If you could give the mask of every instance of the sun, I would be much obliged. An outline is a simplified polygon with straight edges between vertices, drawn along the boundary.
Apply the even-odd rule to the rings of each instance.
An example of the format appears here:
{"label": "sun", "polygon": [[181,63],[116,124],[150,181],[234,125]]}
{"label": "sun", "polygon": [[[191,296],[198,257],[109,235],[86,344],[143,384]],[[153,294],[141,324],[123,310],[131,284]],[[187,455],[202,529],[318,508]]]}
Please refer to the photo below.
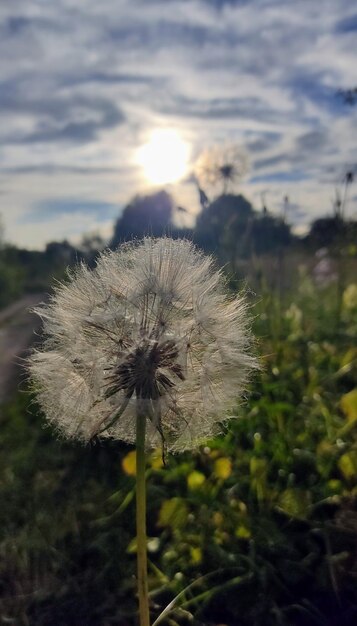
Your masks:
{"label": "sun", "polygon": [[148,142],[141,147],[137,153],[137,161],[144,171],[146,179],[153,185],[160,185],[177,182],[185,176],[188,172],[189,146],[181,137],[179,133],[172,129],[156,129],[151,132]]}

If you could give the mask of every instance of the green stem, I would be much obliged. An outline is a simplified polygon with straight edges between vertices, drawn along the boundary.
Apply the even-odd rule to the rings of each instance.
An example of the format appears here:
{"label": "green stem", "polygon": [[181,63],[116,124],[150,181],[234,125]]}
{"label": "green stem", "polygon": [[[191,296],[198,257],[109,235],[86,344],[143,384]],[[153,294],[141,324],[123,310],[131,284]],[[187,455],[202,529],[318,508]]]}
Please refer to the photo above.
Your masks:
{"label": "green stem", "polygon": [[137,543],[137,566],[138,586],[139,604],[140,626],[150,626],[150,620],[148,600],[147,559],[146,513],[146,496],[145,473],[146,465],[145,444],[146,422],[146,416],[142,414],[138,406],[136,425],[136,509]]}

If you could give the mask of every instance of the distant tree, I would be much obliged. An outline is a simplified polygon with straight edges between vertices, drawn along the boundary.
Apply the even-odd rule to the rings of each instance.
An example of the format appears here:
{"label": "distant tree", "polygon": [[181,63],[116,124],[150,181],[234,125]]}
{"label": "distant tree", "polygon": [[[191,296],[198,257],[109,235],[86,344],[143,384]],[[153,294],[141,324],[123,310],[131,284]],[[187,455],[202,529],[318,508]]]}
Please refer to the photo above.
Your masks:
{"label": "distant tree", "polygon": [[252,224],[250,236],[251,238],[251,250],[256,254],[265,254],[285,247],[292,243],[293,237],[289,226],[285,219],[265,213],[265,214],[256,216]]}
{"label": "distant tree", "polygon": [[241,195],[225,194],[220,196],[208,206],[205,210],[201,212],[197,220],[194,237],[199,244],[206,250],[221,253],[220,256],[224,257],[226,252],[233,247],[244,241],[254,215],[253,206]]}
{"label": "distant tree", "polygon": [[339,214],[334,214],[336,215],[316,219],[312,224],[306,239],[311,244],[314,249],[323,248],[327,248],[342,240],[344,236],[346,228],[345,222]]}
{"label": "distant tree", "polygon": [[135,238],[140,238],[146,235],[155,236],[161,236],[165,234],[169,234],[171,230],[174,210],[173,198],[165,191],[158,192],[144,196],[136,196],[125,208],[122,214],[115,223],[113,237],[110,246],[115,247],[122,242]]}
{"label": "distant tree", "polygon": [[321,248],[329,248],[331,252],[340,253],[342,249],[346,249],[351,245],[351,251],[356,248],[357,234],[357,220],[345,220],[338,214],[333,216],[320,218],[314,221],[311,226],[308,234],[305,239],[306,243],[315,250]]}
{"label": "distant tree", "polygon": [[21,295],[24,287],[25,273],[25,269],[18,261],[9,260],[6,248],[3,248],[0,252],[0,308],[4,307],[13,301]]}
{"label": "distant tree", "polygon": [[84,234],[81,241],[79,245],[79,250],[86,262],[90,267],[94,266],[97,258],[100,252],[107,246],[105,241],[97,231],[93,233]]}
{"label": "distant tree", "polygon": [[90,253],[93,251],[99,251],[105,248],[105,242],[102,236],[99,233],[95,232],[93,233],[87,233],[83,235],[80,243],[79,247],[85,254]]}
{"label": "distant tree", "polygon": [[1,213],[0,214],[0,250],[1,250],[4,244],[4,230],[3,221]]}
{"label": "distant tree", "polygon": [[61,242],[51,242],[47,244],[45,252],[45,258],[51,265],[55,266],[59,265],[60,266],[71,265],[77,262],[81,257],[81,255],[77,248],[73,247],[68,241],[65,240]]}

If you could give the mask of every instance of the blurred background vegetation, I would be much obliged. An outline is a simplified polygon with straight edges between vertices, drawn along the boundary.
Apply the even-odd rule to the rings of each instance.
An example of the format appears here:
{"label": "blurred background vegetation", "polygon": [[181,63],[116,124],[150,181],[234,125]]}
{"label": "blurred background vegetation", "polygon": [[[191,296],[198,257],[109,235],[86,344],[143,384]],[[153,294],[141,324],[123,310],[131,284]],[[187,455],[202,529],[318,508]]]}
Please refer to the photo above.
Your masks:
{"label": "blurred background vegetation", "polygon": [[[211,198],[197,181],[202,210],[193,229],[179,228],[177,216],[186,212],[164,191],[133,198],[114,225],[111,247],[147,233],[156,236],[189,237],[222,264],[232,290],[246,289],[251,305],[263,368],[252,384],[248,403],[237,408],[239,419],[231,422],[225,436],[209,442],[197,452],[169,458],[168,468],[162,467],[159,451],[150,457],[148,467],[148,544],[152,615],[156,617],[169,602],[175,601],[163,624],[227,626],[355,625],[357,619],[357,221],[344,219],[344,192],[354,179],[346,180],[331,215],[314,221],[305,237],[294,236],[289,225],[289,198],[281,216],[264,205],[257,212],[246,198],[230,190],[232,171],[220,171],[222,189]],[[97,236],[87,236],[77,248],[66,242],[52,242],[42,253],[25,250],[0,242],[0,339],[5,342],[0,361],[1,400],[0,623],[21,626],[130,626],[136,623],[136,600],[134,523],[135,453],[129,446],[109,441],[86,448],[54,438],[29,391],[19,363],[33,339],[34,318],[18,319],[21,304],[46,298],[55,279],[63,279],[67,267],[83,259],[93,267],[98,252],[107,244]],[[12,351],[6,341],[14,343],[26,323],[32,329]],[[11,382],[3,371],[18,364],[11,372]]]}

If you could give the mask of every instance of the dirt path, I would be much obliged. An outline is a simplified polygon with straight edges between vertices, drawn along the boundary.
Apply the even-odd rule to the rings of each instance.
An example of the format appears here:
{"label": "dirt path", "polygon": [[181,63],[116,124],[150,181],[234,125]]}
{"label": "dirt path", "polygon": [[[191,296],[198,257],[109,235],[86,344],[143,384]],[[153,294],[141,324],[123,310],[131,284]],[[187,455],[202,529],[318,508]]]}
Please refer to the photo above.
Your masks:
{"label": "dirt path", "polygon": [[4,309],[0,310],[0,403],[6,400],[19,383],[23,377],[22,358],[26,356],[29,348],[36,338],[35,332],[40,329],[41,323],[40,318],[30,311],[31,308],[37,305],[44,300],[44,294],[29,294]]}

